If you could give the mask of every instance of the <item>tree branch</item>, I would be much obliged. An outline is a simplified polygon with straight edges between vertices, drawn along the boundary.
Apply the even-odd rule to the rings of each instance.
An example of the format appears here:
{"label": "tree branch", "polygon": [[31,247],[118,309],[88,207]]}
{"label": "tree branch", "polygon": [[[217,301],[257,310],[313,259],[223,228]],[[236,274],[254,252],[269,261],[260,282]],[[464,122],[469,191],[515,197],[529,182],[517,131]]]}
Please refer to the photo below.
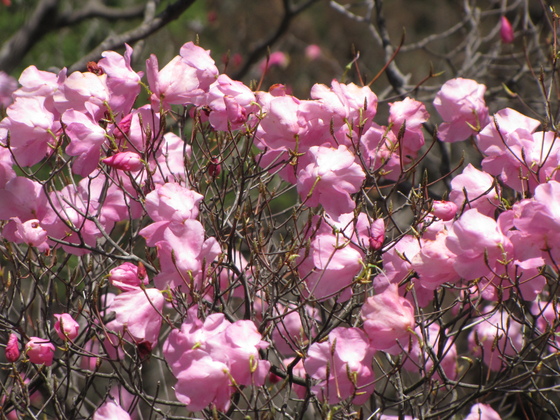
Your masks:
{"label": "tree branch", "polygon": [[126,43],[133,43],[143,39],[154,33],[172,21],[180,17],[182,13],[188,9],[193,4],[195,0],[179,0],[169,6],[152,20],[146,21],[141,24],[137,27],[124,33],[110,36],[89,53],[70,66],[69,71],[81,71],[85,70],[86,66],[89,61],[96,61],[101,58],[101,52],[108,50],[113,50],[123,46]]}

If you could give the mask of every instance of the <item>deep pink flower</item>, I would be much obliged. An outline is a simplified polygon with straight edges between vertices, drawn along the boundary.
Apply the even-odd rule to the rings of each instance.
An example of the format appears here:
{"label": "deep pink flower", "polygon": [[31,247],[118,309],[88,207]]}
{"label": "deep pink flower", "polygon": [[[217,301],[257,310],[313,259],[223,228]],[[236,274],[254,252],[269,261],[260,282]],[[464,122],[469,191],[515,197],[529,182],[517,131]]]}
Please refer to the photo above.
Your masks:
{"label": "deep pink flower", "polygon": [[20,355],[19,345],[18,338],[14,333],[10,333],[7,344],[6,343],[5,354],[6,360],[11,363],[13,363],[17,361]]}
{"label": "deep pink flower", "polygon": [[63,314],[55,314],[53,315],[57,320],[54,326],[56,332],[60,339],[65,341],[68,340],[72,341],[78,336],[79,332],[79,324],[74,320],[70,314],[65,313]]}
{"label": "deep pink flower", "polygon": [[43,339],[38,337],[30,337],[30,338],[26,345],[25,349],[25,353],[30,362],[36,364],[43,364],[46,366],[51,366],[53,362],[55,349],[54,345],[48,340]]}
{"label": "deep pink flower", "polygon": [[504,16],[502,16],[500,22],[500,36],[503,43],[511,43],[513,42],[515,37],[514,35],[514,31],[512,26],[508,19]]}

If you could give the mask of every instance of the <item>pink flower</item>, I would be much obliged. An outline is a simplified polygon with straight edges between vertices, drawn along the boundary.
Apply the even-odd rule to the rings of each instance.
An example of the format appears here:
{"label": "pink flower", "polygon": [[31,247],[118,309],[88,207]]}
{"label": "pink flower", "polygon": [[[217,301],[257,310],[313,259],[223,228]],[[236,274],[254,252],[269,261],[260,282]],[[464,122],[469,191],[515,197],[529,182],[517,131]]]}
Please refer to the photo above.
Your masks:
{"label": "pink flower", "polygon": [[120,152],[102,160],[105,164],[116,169],[126,171],[137,171],[143,168],[143,164],[142,159],[140,155],[134,152]]}
{"label": "pink flower", "polygon": [[336,404],[352,396],[354,404],[363,404],[374,391],[374,374],[371,367],[373,354],[369,346],[367,337],[361,330],[354,328],[337,327],[330,333],[327,341],[313,343],[308,350],[304,363],[305,371],[317,382],[312,387],[312,391],[321,401],[325,401],[332,405]]}
{"label": "pink flower", "polygon": [[436,217],[444,221],[448,221],[453,219],[457,213],[458,207],[454,202],[450,201],[441,201],[435,200],[432,205],[432,209],[431,213]]}
{"label": "pink flower", "polygon": [[214,129],[224,131],[240,129],[246,123],[248,118],[251,113],[255,112],[259,109],[255,104],[256,99],[254,93],[246,86],[241,82],[232,80],[227,75],[221,74],[217,79],[209,88],[207,100],[211,111],[209,117],[209,121]]}
{"label": "pink flower", "polygon": [[131,418],[129,414],[119,405],[119,403],[111,398],[106,400],[102,405],[98,407],[93,416],[93,420],[130,420]]}
{"label": "pink flower", "polygon": [[30,362],[36,364],[43,364],[46,366],[51,366],[53,362],[55,349],[54,345],[50,341],[37,337],[30,337],[30,338],[26,345],[25,349],[25,353]]}
{"label": "pink flower", "polygon": [[454,202],[457,207],[461,209],[464,207],[468,209],[476,208],[482,214],[489,216],[493,216],[500,203],[500,199],[501,189],[495,182],[494,178],[489,174],[479,170],[469,163],[460,175],[456,176],[451,182],[452,191],[449,195],[449,201]]}
{"label": "pink flower", "polygon": [[476,323],[475,327],[468,337],[469,347],[470,351],[477,357],[481,357],[485,365],[492,371],[498,371],[508,366],[508,359],[517,357],[524,344],[523,325],[518,322],[504,310],[499,310],[488,307],[484,309],[487,315],[483,316],[481,321]]}
{"label": "pink flower", "polygon": [[72,341],[78,336],[79,332],[79,324],[74,320],[70,314],[66,313],[62,314],[53,314],[57,321],[54,326],[56,332],[60,339],[65,341],[68,340]]}
{"label": "pink flower", "polygon": [[514,31],[512,26],[508,19],[504,16],[502,16],[500,22],[500,36],[503,43],[512,43],[514,40]]}
{"label": "pink flower", "polygon": [[115,311],[115,319],[112,323],[112,327],[116,331],[122,332],[125,339],[129,336],[138,344],[146,345],[150,351],[157,343],[162,320],[162,313],[164,302],[164,298],[161,292],[157,289],[137,289],[125,292],[115,297],[107,311]]}
{"label": "pink flower", "polygon": [[315,44],[310,44],[312,45],[308,45],[305,49],[305,55],[308,60],[313,61],[317,60],[321,57],[322,53],[320,46],[319,46]]}
{"label": "pink flower", "polygon": [[31,219],[23,223],[16,217],[10,219],[16,226],[14,234],[16,244],[17,243],[25,243],[31,246],[37,247],[39,251],[44,252],[48,250],[49,246],[47,243],[47,233],[40,225],[39,220],[35,219]]}
{"label": "pink flower", "polygon": [[394,346],[398,340],[406,340],[415,327],[414,308],[410,302],[398,294],[398,286],[395,284],[390,284],[383,292],[371,297],[367,298],[361,310],[361,317],[364,322],[364,329],[369,337],[371,344],[375,349],[382,350],[386,350]]}
{"label": "pink flower", "polygon": [[263,73],[268,69],[273,67],[277,67],[286,68],[289,63],[289,59],[288,55],[283,52],[279,51],[274,51],[276,52],[271,53],[269,57],[262,60],[259,64],[259,70]]}
{"label": "pink flower", "polygon": [[148,279],[144,267],[142,270],[137,266],[130,262],[126,262],[117,267],[113,268],[109,273],[109,280],[112,285],[118,288],[122,291],[130,291],[138,289],[143,284],[148,284],[149,279]]}
{"label": "pink flower", "polygon": [[7,108],[13,101],[12,94],[17,90],[18,86],[17,80],[4,72],[0,70],[0,107]]}
{"label": "pink flower", "polygon": [[337,148],[314,146],[309,149],[306,156],[311,162],[298,173],[297,190],[302,200],[311,208],[321,204],[329,216],[336,220],[340,215],[354,211],[355,203],[349,195],[358,192],[365,178],[365,174],[359,164],[356,163],[354,154],[350,152],[346,146],[342,145]]}
{"label": "pink flower", "polygon": [[463,420],[503,420],[500,416],[490,405],[478,403],[472,406],[470,413]]}
{"label": "pink flower", "polygon": [[465,140],[470,136],[475,134],[490,121],[487,108],[484,99],[484,94],[486,90],[486,86],[479,84],[473,80],[460,78],[450,80],[445,83],[437,94],[433,103],[436,109],[444,121],[439,127],[438,135],[441,140],[447,142],[455,142]]}
{"label": "pink flower", "polygon": [[6,343],[5,354],[6,360],[11,363],[13,363],[17,361],[20,355],[20,353],[18,341],[18,337],[14,333],[10,333],[7,344]]}

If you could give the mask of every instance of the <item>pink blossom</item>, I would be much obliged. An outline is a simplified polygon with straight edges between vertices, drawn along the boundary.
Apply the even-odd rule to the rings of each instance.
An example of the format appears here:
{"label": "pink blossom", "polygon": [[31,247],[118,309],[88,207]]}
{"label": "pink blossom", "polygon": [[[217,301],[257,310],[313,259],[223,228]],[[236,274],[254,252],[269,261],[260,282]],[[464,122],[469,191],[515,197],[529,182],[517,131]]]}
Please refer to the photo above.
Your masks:
{"label": "pink blossom", "polygon": [[[305,378],[306,372],[304,366],[303,360],[301,359],[292,367],[292,374],[297,377],[301,378]],[[307,388],[304,386],[298,384],[292,383],[292,389],[300,399],[304,399],[307,393]],[[292,364],[295,358],[287,358],[282,360],[284,367],[288,368],[288,366]]]}
{"label": "pink blossom", "polygon": [[262,74],[270,68],[277,67],[286,68],[289,63],[289,58],[287,54],[281,51],[276,51],[271,53],[269,57],[262,60],[259,64],[259,69]]}
{"label": "pink blossom", "polygon": [[484,94],[486,91],[486,86],[479,84],[473,80],[460,78],[456,78],[448,81],[443,85],[433,101],[434,106],[444,121],[439,127],[438,135],[441,140],[447,142],[455,142],[465,140],[470,136],[475,134],[489,122],[488,109],[484,100]]}
{"label": "pink blossom", "polygon": [[142,159],[140,155],[134,152],[120,152],[102,160],[105,164],[116,169],[126,171],[137,171],[143,168],[143,164]]}
{"label": "pink blossom", "polygon": [[342,214],[351,212],[355,208],[355,204],[350,194],[358,192],[365,178],[365,174],[360,166],[355,161],[355,156],[343,144],[337,149],[328,147],[314,146],[308,150],[307,155],[311,162],[298,173],[297,190],[302,200],[311,208],[321,204],[329,216],[336,220]]}
{"label": "pink blossom", "polygon": [[322,56],[322,52],[321,47],[315,44],[310,44],[312,45],[308,45],[305,49],[305,55],[308,60],[313,61],[317,60],[318,59]]}
{"label": "pink blossom", "polygon": [[17,361],[20,355],[19,345],[18,338],[14,333],[10,333],[7,344],[6,343],[5,354],[6,360],[11,363],[13,363]]}
{"label": "pink blossom", "polygon": [[[361,248],[369,246],[370,233],[366,215],[362,213],[354,223],[355,216],[351,214],[341,215],[337,221],[327,218],[321,223],[311,239],[309,251],[301,250],[298,260],[298,271],[301,278],[305,280],[306,286],[303,294],[308,294],[319,300],[325,300],[338,294],[337,298],[342,301],[348,300],[352,294],[351,287],[354,277],[358,275],[363,267],[362,262],[365,256]],[[318,218],[313,218],[315,227]]]}
{"label": "pink blossom", "polygon": [[111,398],[108,398],[103,404],[98,407],[93,416],[93,420],[130,420],[131,418],[129,414],[122,408],[118,402]]}
{"label": "pink blossom", "polygon": [[45,106],[45,98],[39,97],[21,97],[8,107],[6,111],[7,117],[0,122],[0,144],[7,146],[9,132],[10,147],[15,159],[20,166],[31,166],[37,163],[46,156],[51,154],[56,143],[56,134],[60,128],[60,124],[53,113],[48,110]]}
{"label": "pink blossom", "polygon": [[55,109],[61,114],[71,109],[78,113],[86,113],[90,115],[93,121],[98,121],[107,109],[107,103],[109,103],[111,94],[107,85],[107,75],[98,76],[90,72],[74,72],[69,76],[59,85],[59,89],[55,91],[53,96]]}
{"label": "pink blossom", "polygon": [[477,403],[471,407],[471,411],[464,420],[502,420],[499,414],[489,405],[485,404]]}
{"label": "pink blossom", "polygon": [[151,288],[149,289],[137,289],[121,293],[116,297],[107,310],[115,312],[115,319],[112,324],[113,330],[121,332],[126,339],[129,335],[135,343],[146,345],[150,351],[157,343],[162,320],[162,313],[164,302],[164,298],[161,292],[156,289]]}
{"label": "pink blossom", "polygon": [[490,174],[499,176],[504,183],[519,192],[532,191],[540,184],[552,179],[560,180],[557,169],[560,162],[560,146],[556,140],[556,135],[553,131],[541,132],[534,132],[540,124],[539,121],[528,117],[512,109],[507,108],[500,111],[494,115],[493,120],[481,131],[477,137],[478,146],[485,156],[482,162],[482,168]]}
{"label": "pink blossom", "polygon": [[303,348],[307,345],[309,338],[305,332],[308,331],[315,335],[316,329],[313,321],[319,318],[318,311],[314,308],[307,306],[302,310],[306,311],[303,320],[297,310],[279,307],[277,308],[278,318],[275,322],[275,327],[272,333],[272,339],[275,344],[275,348],[280,352],[286,355],[292,354],[296,351]]}
{"label": "pink blossom", "polygon": [[131,64],[133,49],[127,44],[125,44],[125,52],[123,56],[113,51],[106,51],[101,54],[103,58],[98,63],[99,67],[103,69],[104,73],[107,74],[107,85],[110,92],[110,96],[109,105],[112,112],[116,115],[120,113],[126,114],[129,113],[141,89],[140,80],[143,74],[142,72],[137,73],[132,69]]}
{"label": "pink blossom", "polygon": [[4,72],[0,70],[0,107],[7,108],[13,101],[12,94],[17,90],[18,86],[17,80]]}
{"label": "pink blossom", "polygon": [[496,221],[490,217],[483,215],[476,209],[466,210],[452,225],[445,243],[449,250],[456,255],[454,266],[457,273],[466,280],[472,280],[490,274],[501,266],[503,261],[508,261],[513,255],[513,247],[510,240],[504,235]]}
{"label": "pink blossom", "polygon": [[221,74],[217,79],[209,88],[207,100],[210,108],[209,122],[214,129],[224,131],[240,129],[246,123],[248,118],[251,113],[256,112],[258,108],[255,103],[256,99],[254,93],[246,86],[241,82],[232,80],[227,75]]}
{"label": "pink blossom", "polygon": [[[197,78],[199,82],[199,88],[205,91],[208,91],[210,85],[215,81],[219,74],[219,70],[217,68],[213,59],[211,58],[209,50],[205,50],[191,42],[187,42],[180,48],[180,55],[186,64],[195,69]],[[204,104],[197,103],[197,105],[202,105]]]}
{"label": "pink blossom", "polygon": [[195,349],[188,352],[188,357],[185,357],[185,363],[181,370],[176,373],[177,383],[174,388],[178,400],[186,404],[189,411],[199,411],[205,408],[210,404],[214,404],[218,410],[225,411],[229,408],[231,396],[235,388],[231,385],[228,366],[224,363],[214,359],[207,353],[201,350]]}
{"label": "pink blossom", "polygon": [[79,325],[70,314],[66,313],[61,314],[55,314],[53,315],[57,320],[54,326],[56,332],[60,339],[65,341],[68,340],[72,341],[78,336],[79,332]]}
{"label": "pink blossom", "polygon": [[109,273],[109,280],[112,285],[118,288],[122,291],[130,291],[138,289],[142,284],[146,285],[149,280],[146,275],[145,269],[142,270],[137,266],[130,262],[126,262],[114,268]]}
{"label": "pink blossom", "polygon": [[504,16],[502,16],[500,20],[500,35],[502,42],[506,44],[508,43],[512,43],[514,40],[514,31],[512,26],[508,19]]}
{"label": "pink blossom", "polygon": [[96,168],[100,159],[102,146],[106,140],[107,133],[93,118],[92,114],[87,114],[71,109],[64,113],[62,119],[67,126],[65,130],[71,141],[65,150],[68,155],[76,157],[72,165],[73,172],[82,176],[86,176],[92,173]]}
{"label": "pink blossom", "polygon": [[383,292],[367,298],[361,310],[361,317],[364,322],[364,329],[369,337],[371,344],[375,349],[382,350],[386,350],[394,346],[398,340],[406,340],[415,327],[414,308],[410,302],[404,298],[398,295],[398,286],[395,284],[390,284]]}
{"label": "pink blossom", "polygon": [[205,239],[205,230],[199,221],[189,219],[181,223],[172,223],[163,231],[161,239],[155,244],[157,248],[162,270],[154,279],[154,284],[162,290],[168,287],[177,288],[182,288],[184,293],[190,293],[190,297],[194,293],[203,295],[209,286],[206,275],[206,271],[221,252],[220,246],[214,237]]}
{"label": "pink blossom", "polygon": [[36,364],[42,364],[46,366],[51,366],[53,362],[55,349],[54,345],[48,340],[43,339],[38,337],[30,337],[30,338],[25,347],[25,353],[30,362]]}
{"label": "pink blossom", "polygon": [[448,221],[453,219],[456,215],[458,210],[458,206],[454,202],[450,201],[441,201],[437,200],[432,203],[432,209],[431,213],[436,217],[444,221]]}
{"label": "pink blossom", "polygon": [[[48,250],[49,246],[47,243],[47,233],[40,225],[39,220],[33,218],[22,223],[19,218],[13,217],[3,233],[11,238],[13,233],[14,242],[19,243],[24,243],[30,246],[36,247],[40,252],[44,252]],[[12,231],[10,224],[15,224],[15,231]]]}
{"label": "pink blossom", "polygon": [[500,203],[500,198],[501,190],[491,175],[475,168],[472,164],[468,164],[460,175],[456,176],[451,182],[452,190],[449,195],[449,201],[454,202],[457,207],[461,209],[464,207],[468,209],[476,208],[482,214],[489,216],[493,216]]}
{"label": "pink blossom", "polygon": [[354,396],[353,400],[354,404],[363,404],[374,391],[374,374],[371,367],[373,355],[366,336],[360,329],[339,327],[330,332],[327,341],[313,343],[308,350],[304,363],[305,371],[316,381],[311,390],[321,400],[333,405],[350,397]]}
{"label": "pink blossom", "polygon": [[517,357],[523,347],[524,341],[522,330],[524,326],[518,322],[508,313],[504,310],[499,310],[488,307],[485,310],[486,315],[477,323],[468,338],[470,351],[477,357],[481,357],[485,365],[492,371],[498,371],[508,366],[507,359]]}

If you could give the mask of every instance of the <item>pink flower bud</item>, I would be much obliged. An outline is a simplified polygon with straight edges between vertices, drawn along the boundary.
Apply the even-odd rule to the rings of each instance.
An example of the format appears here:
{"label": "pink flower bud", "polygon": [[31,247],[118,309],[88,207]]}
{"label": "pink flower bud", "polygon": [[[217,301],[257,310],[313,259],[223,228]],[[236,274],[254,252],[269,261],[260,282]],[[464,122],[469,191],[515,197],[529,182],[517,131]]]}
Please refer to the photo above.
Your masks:
{"label": "pink flower bud", "polygon": [[13,363],[17,361],[20,355],[20,352],[18,344],[18,340],[17,336],[13,333],[11,333],[8,340],[5,351],[6,360],[9,362]]}
{"label": "pink flower bud", "polygon": [[140,170],[143,166],[141,156],[136,153],[132,152],[119,152],[114,155],[107,158],[103,159],[103,163],[109,166],[119,170],[132,171],[136,171]]}
{"label": "pink flower bud", "polygon": [[508,19],[504,16],[502,16],[501,19],[501,23],[500,34],[502,42],[507,44],[508,43],[512,43],[514,40],[514,31],[512,26]]}
{"label": "pink flower bud", "polygon": [[144,266],[141,268],[129,262],[127,262],[111,270],[109,274],[109,280],[112,285],[123,291],[130,291],[138,289],[142,283],[147,284],[147,274]]}
{"label": "pink flower bud", "polygon": [[370,228],[369,244],[370,248],[374,251],[380,250],[382,248],[385,237],[385,229],[384,222],[382,218],[375,220],[372,224]]}
{"label": "pink flower bud", "polygon": [[433,201],[432,214],[436,217],[444,221],[448,221],[453,219],[457,213],[458,207],[454,202],[448,201]]}
{"label": "pink flower bud", "polygon": [[113,134],[116,140],[122,141],[128,134],[130,131],[131,124],[132,122],[133,114],[128,114],[121,119],[113,131]]}
{"label": "pink flower bud", "polygon": [[316,60],[321,57],[322,53],[321,49],[318,45],[314,44],[311,44],[306,47],[305,51],[305,55],[308,60],[312,61]]}
{"label": "pink flower bud", "polygon": [[215,177],[219,176],[221,172],[221,165],[218,157],[217,156],[213,156],[210,161],[209,165],[208,166],[208,172],[210,176]]}
{"label": "pink flower bud", "polygon": [[26,345],[25,350],[27,356],[30,362],[36,364],[43,364],[46,366],[51,366],[53,361],[55,349],[54,345],[47,340],[37,337],[30,337],[30,339]]}
{"label": "pink flower bud", "polygon": [[74,340],[77,336],[79,332],[79,324],[74,320],[70,314],[66,313],[62,314],[53,314],[57,321],[54,326],[55,330],[60,338],[65,341],[68,340]]}

